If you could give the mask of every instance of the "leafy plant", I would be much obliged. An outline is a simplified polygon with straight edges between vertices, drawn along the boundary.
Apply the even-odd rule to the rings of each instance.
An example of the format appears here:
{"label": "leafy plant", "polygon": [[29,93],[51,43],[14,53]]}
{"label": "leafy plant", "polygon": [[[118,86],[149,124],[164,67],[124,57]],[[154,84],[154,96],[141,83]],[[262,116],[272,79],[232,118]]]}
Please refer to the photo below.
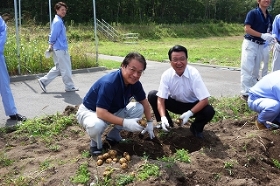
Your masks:
{"label": "leafy plant", "polygon": [[182,149],[178,150],[176,150],[175,156],[175,160],[182,162],[189,163],[190,163],[190,157],[188,153],[188,150]]}
{"label": "leafy plant", "polygon": [[0,167],[2,167],[9,166],[13,164],[14,160],[12,160],[6,157],[6,156],[3,151],[1,154],[0,152]]}
{"label": "leafy plant", "polygon": [[280,162],[278,160],[274,159],[273,160],[274,166],[278,168],[279,170],[280,168]]}
{"label": "leafy plant", "polygon": [[147,180],[149,177],[154,176],[158,176],[159,174],[159,167],[157,165],[153,164],[145,163],[147,164],[142,165],[138,171],[138,175],[137,178],[142,181],[145,180]]}
{"label": "leafy plant", "polygon": [[90,174],[88,170],[88,164],[86,163],[84,163],[80,165],[78,169],[78,171],[77,171],[75,176],[71,178],[71,180],[73,183],[77,183],[77,184],[79,183],[84,184],[88,182],[90,178]]}
{"label": "leafy plant", "polygon": [[119,186],[124,186],[128,184],[133,182],[135,178],[135,176],[133,175],[121,175],[117,178],[116,185]]}

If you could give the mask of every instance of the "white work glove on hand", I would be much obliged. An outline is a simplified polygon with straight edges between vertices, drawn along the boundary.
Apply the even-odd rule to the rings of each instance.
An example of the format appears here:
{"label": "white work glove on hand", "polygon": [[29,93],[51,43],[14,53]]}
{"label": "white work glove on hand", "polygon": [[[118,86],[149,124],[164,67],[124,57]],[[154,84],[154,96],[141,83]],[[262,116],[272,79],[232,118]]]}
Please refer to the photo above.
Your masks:
{"label": "white work glove on hand", "polygon": [[152,139],[155,137],[153,130],[154,126],[153,128],[153,123],[154,122],[150,121],[146,123],[148,124],[147,125],[146,128],[141,132],[142,136],[145,132],[148,132],[151,140]]}
{"label": "white work glove on hand", "polygon": [[181,124],[181,126],[182,126],[187,123],[187,122],[192,115],[193,117],[193,114],[191,110],[188,110],[188,111],[182,114],[179,118],[183,120]]}
{"label": "white work glove on hand", "polygon": [[262,39],[267,41],[269,43],[274,39],[274,35],[273,35],[269,33],[262,33],[261,36]]}
{"label": "white work glove on hand", "polygon": [[138,121],[142,118],[133,118],[131,119],[124,119],[123,122],[123,129],[127,131],[134,132],[141,131],[145,128],[140,125],[139,124],[137,121]]}
{"label": "white work glove on hand", "polygon": [[276,42],[274,46],[277,51],[280,51],[280,47],[279,43]]}
{"label": "white work glove on hand", "polygon": [[168,131],[167,127],[169,127],[169,124],[167,119],[166,116],[162,116],[164,117],[161,117],[161,124],[162,122],[161,126],[162,124],[162,129],[167,132],[168,132]]}

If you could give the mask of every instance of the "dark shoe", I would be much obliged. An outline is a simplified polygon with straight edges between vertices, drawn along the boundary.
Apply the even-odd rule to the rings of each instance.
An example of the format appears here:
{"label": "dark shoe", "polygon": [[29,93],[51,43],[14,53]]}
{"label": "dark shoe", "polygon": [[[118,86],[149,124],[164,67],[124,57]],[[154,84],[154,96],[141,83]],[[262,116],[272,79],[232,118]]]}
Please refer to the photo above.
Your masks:
{"label": "dark shoe", "polygon": [[65,89],[66,92],[72,92],[79,91],[79,88],[73,87],[70,89]]}
{"label": "dark shoe", "polygon": [[204,132],[199,132],[195,130],[192,126],[190,126],[190,130],[195,137],[202,139],[204,138],[203,133]]}
{"label": "dark shoe", "polygon": [[38,81],[41,88],[43,91],[44,92],[46,93],[47,92],[46,89],[45,85],[43,83],[39,78]]}
{"label": "dark shoe", "polygon": [[107,136],[106,136],[105,140],[106,138],[106,140],[110,145],[112,147],[118,144],[119,143],[125,142],[127,140],[125,139],[121,139],[120,141],[116,141],[116,140],[111,138]]}
{"label": "dark shoe", "polygon": [[247,103],[248,99],[248,95],[240,95],[240,98],[246,101]]}
{"label": "dark shoe", "polygon": [[16,115],[11,115],[9,116],[11,120],[24,121],[26,121],[27,118],[26,117],[19,114],[14,114]]}
{"label": "dark shoe", "polygon": [[95,145],[95,147],[90,147],[90,152],[91,156],[97,156],[101,154],[102,154],[102,149],[98,149]]}

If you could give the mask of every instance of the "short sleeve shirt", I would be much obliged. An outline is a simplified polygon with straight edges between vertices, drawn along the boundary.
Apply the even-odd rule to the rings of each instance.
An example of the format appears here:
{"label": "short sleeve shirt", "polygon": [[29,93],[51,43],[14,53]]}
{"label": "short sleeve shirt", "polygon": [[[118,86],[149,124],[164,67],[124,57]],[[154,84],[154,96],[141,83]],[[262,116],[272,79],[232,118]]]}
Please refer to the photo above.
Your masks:
{"label": "short sleeve shirt", "polygon": [[210,95],[197,69],[191,66],[187,65],[183,75],[180,76],[176,74],[175,70],[172,68],[167,69],[163,74],[162,74],[158,91],[157,96],[168,100],[168,96],[178,101],[186,103],[190,103],[210,97]]}
{"label": "short sleeve shirt", "polygon": [[85,107],[93,111],[96,111],[96,107],[102,108],[107,110],[111,113],[115,113],[120,109],[125,108],[128,103],[133,97],[137,101],[143,101],[146,97],[143,87],[140,81],[139,81],[134,84],[129,85],[125,86],[120,68],[119,70],[109,73],[102,77],[94,83],[84,98],[83,103]]}
{"label": "short sleeve shirt", "polygon": [[[263,33],[271,32],[272,30],[272,25],[273,19],[271,15],[270,15],[267,10],[267,16],[266,18],[259,7],[249,11],[246,16],[246,18],[244,22],[244,25],[250,25],[252,29],[258,32]],[[251,36],[250,34],[246,33],[244,37],[246,38],[258,40],[262,42],[265,41],[259,37]]]}

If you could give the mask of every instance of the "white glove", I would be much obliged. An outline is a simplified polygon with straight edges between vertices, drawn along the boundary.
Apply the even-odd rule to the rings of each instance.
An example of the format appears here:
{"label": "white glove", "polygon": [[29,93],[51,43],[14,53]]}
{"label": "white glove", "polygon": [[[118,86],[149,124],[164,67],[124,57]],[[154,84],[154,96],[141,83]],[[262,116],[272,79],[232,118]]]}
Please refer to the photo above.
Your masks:
{"label": "white glove", "polygon": [[161,117],[162,129],[167,132],[168,132],[168,129],[167,129],[169,126],[168,120],[167,120],[166,116],[162,116],[164,117]]}
{"label": "white glove", "polygon": [[277,51],[279,52],[280,51],[280,47],[279,43],[276,42],[274,46]]}
{"label": "white glove", "polygon": [[137,121],[138,121],[142,118],[133,118],[131,119],[124,119],[123,122],[123,129],[127,131],[134,132],[141,131],[145,128],[140,125],[139,124]]}
{"label": "white glove", "polygon": [[262,39],[267,41],[269,43],[274,39],[274,35],[273,35],[269,33],[262,33],[261,36]]}
{"label": "white glove", "polygon": [[188,111],[182,114],[179,118],[183,120],[181,124],[181,126],[182,126],[187,123],[187,122],[192,115],[193,117],[193,114],[191,110],[188,110]]}
{"label": "white glove", "polygon": [[151,140],[152,139],[155,137],[153,130],[153,122],[151,121],[149,122],[147,122],[147,125],[146,128],[141,132],[142,136],[145,132],[149,131],[148,132]]}

